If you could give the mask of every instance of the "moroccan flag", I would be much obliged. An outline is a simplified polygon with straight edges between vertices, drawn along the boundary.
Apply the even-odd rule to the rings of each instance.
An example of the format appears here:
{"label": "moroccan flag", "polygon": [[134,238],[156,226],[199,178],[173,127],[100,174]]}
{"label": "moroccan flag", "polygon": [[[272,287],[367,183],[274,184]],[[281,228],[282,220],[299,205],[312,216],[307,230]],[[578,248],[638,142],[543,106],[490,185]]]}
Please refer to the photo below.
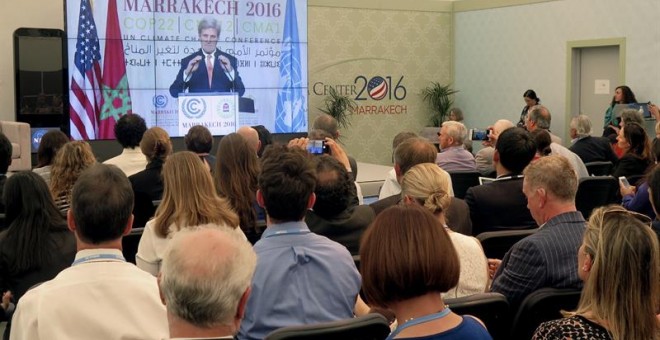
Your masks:
{"label": "moroccan flag", "polygon": [[117,9],[116,0],[110,0],[108,3],[106,37],[102,82],[103,104],[99,118],[99,138],[104,139],[115,139],[114,126],[116,121],[123,115],[131,113],[131,103],[128,80],[126,73],[124,50],[119,23]]}

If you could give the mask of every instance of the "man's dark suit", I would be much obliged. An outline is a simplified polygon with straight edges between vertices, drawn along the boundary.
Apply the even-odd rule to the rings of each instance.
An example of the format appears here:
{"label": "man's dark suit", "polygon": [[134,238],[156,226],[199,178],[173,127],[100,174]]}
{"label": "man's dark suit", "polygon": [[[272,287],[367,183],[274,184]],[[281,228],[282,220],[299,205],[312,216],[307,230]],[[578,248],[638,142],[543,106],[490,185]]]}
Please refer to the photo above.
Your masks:
{"label": "man's dark suit", "polygon": [[561,288],[580,288],[582,284],[577,272],[577,258],[578,250],[581,245],[586,223],[580,212],[574,211],[557,215],[549,220],[535,233],[516,243],[506,254],[496,273],[491,286],[491,291],[500,293],[506,296],[511,306],[517,307],[527,295],[538,289],[546,287]]}
{"label": "man's dark suit", "polygon": [[572,145],[568,149],[580,157],[584,163],[600,161],[609,161],[616,165],[618,159],[612,149],[609,139],[602,137],[597,137],[587,136],[587,137],[579,139]]}
{"label": "man's dark suit", "polygon": [[[208,73],[204,54],[201,49],[195,53],[186,57],[181,60],[181,67],[174,81],[170,87],[170,94],[175,98],[186,89],[191,93],[226,92],[236,92],[241,96],[245,93],[245,88],[237,69],[237,59],[234,57],[217,49],[214,53],[215,63],[214,61],[212,83],[209,87],[208,78]],[[184,82],[184,70],[188,67],[189,61],[198,56],[203,57],[199,62],[197,70],[193,72],[187,82]],[[234,71],[235,76],[232,82],[223,68],[221,61],[218,59],[220,55],[227,57]]]}
{"label": "man's dark suit", "polygon": [[528,229],[536,227],[536,223],[532,217],[527,206],[527,200],[522,191],[523,177],[512,178],[510,177],[505,177],[493,182],[469,188],[464,199],[469,208],[472,225],[472,234],[477,236],[481,232],[516,229]]}
{"label": "man's dark suit", "polygon": [[[445,216],[447,225],[454,231],[468,236],[472,235],[472,225],[469,214],[469,209],[465,201],[451,196],[451,202],[448,210]],[[377,201],[369,205],[374,211],[376,215],[377,215],[388,207],[398,204],[401,199],[401,195],[394,195]]]}
{"label": "man's dark suit", "polygon": [[368,226],[375,218],[375,212],[368,205],[352,206],[330,220],[319,216],[311,210],[307,211],[305,221],[311,231],[317,234],[325,236],[332,240],[345,246],[353,256],[359,254],[359,247],[361,236]]}

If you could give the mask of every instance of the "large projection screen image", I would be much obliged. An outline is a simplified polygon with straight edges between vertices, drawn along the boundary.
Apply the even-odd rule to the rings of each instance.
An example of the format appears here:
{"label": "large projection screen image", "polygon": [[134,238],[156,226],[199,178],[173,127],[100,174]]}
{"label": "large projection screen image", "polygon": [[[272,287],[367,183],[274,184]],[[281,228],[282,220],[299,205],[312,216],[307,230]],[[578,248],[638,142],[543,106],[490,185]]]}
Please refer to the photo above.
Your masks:
{"label": "large projection screen image", "polygon": [[233,131],[242,125],[263,125],[274,133],[306,132],[308,111],[307,72],[307,0],[237,1],[201,0],[66,0],[66,33],[68,45],[71,138],[82,140],[114,139],[114,125],[120,116],[131,113],[141,114],[149,126],[161,126],[172,136],[181,136],[190,125],[205,125],[212,131]]}

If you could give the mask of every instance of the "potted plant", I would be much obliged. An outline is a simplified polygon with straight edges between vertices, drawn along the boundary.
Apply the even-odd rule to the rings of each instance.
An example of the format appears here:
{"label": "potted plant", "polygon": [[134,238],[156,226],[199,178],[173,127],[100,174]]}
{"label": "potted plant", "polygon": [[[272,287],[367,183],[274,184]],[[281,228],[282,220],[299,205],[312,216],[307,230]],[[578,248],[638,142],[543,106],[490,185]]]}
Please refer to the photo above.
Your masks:
{"label": "potted plant", "polygon": [[423,99],[429,106],[432,112],[429,118],[429,121],[432,127],[439,127],[444,120],[453,104],[452,95],[458,92],[458,91],[451,88],[450,85],[442,85],[437,82],[432,82],[430,85],[422,90]]}
{"label": "potted plant", "polygon": [[333,87],[330,87],[327,95],[323,101],[324,108],[319,108],[320,111],[329,115],[336,119],[340,128],[345,128],[351,125],[349,117],[357,107],[355,101],[347,96],[339,94]]}

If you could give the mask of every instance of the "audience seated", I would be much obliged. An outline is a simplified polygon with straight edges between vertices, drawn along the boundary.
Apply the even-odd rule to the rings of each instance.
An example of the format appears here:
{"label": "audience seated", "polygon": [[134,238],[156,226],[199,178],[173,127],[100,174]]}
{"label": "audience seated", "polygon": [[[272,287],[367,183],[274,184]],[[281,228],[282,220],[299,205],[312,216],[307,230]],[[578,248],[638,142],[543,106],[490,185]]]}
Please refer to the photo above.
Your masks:
{"label": "audience seated", "polygon": [[84,141],[75,141],[64,144],[56,155],[51,171],[50,191],[56,206],[65,217],[71,203],[71,191],[75,183],[82,172],[96,163],[96,160],[89,144]]}
{"label": "audience seated", "polygon": [[353,317],[353,310],[360,287],[361,279],[350,254],[345,247],[327,238],[311,232],[304,221],[305,212],[315,204],[314,188],[316,183],[316,176],[308,155],[302,150],[280,146],[267,148],[262,159],[262,171],[259,177],[259,188],[257,200],[267,213],[267,228],[260,241],[255,244],[254,249],[257,254],[257,265],[245,314],[237,339],[262,339],[270,332],[281,327],[339,320]]}
{"label": "audience seated", "polygon": [[225,226],[244,236],[238,226],[239,220],[227,201],[217,196],[211,175],[197,155],[188,151],[174,153],[163,166],[163,173],[164,189],[162,199],[155,213],[155,217],[147,222],[138,246],[136,257],[137,266],[153,275],[157,275],[160,269],[163,254],[172,235],[180,230],[188,227],[211,223]]}
{"label": "audience seated", "polygon": [[625,186],[620,180],[620,192],[622,199],[622,206],[628,210],[643,214],[654,220],[656,219],[656,214],[652,207],[648,190],[649,189],[648,176],[658,164],[658,159],[660,159],[660,140],[654,140],[652,147],[652,154],[654,161],[645,172],[644,178],[635,183],[629,183],[631,186]]}
{"label": "audience seated", "polygon": [[380,214],[366,232],[362,240],[360,249],[361,271],[364,277],[363,291],[367,301],[372,306],[389,309],[395,313],[398,326],[388,339],[400,338],[419,339],[492,339],[482,322],[471,316],[462,316],[455,314],[445,305],[441,294],[448,291],[459,283],[460,261],[453,244],[438,218],[425,209],[415,204],[390,207]]}
{"label": "audience seated", "polygon": [[256,153],[242,136],[236,133],[231,133],[221,139],[217,152],[217,162],[213,174],[213,178],[217,194],[227,200],[239,218],[239,225],[250,242],[254,244],[260,236],[257,230],[257,220],[265,220],[265,213],[256,202],[256,192],[258,188],[258,177],[260,170],[259,162]]}
{"label": "audience seated", "polygon": [[128,177],[145,169],[147,162],[145,156],[138,147],[147,128],[145,121],[140,115],[134,113],[123,115],[116,123],[114,129],[114,133],[117,140],[123,149],[121,154],[102,163],[118,166]]}
{"label": "audience seated", "polygon": [[523,181],[522,172],[533,158],[536,152],[536,146],[532,137],[526,130],[517,127],[508,129],[502,132],[497,139],[493,158],[497,175],[497,179],[493,182],[469,188],[464,199],[469,206],[472,225],[472,234],[477,235],[483,232],[507,229],[527,229],[537,227],[527,207],[527,201],[522,191]]}
{"label": "audience seated", "polygon": [[63,270],[55,278],[27,291],[18,305],[12,321],[11,340],[110,339],[160,339],[168,336],[166,311],[160,300],[156,278],[140,270],[132,264],[126,262],[121,252],[122,236],[130,233],[132,221],[133,192],[125,174],[118,168],[110,165],[96,164],[83,172],[73,188],[71,208],[68,212],[67,219],[69,229],[75,233],[78,252],[71,267]]}
{"label": "audience seated", "polygon": [[[325,137],[329,137],[334,140],[338,140],[340,136],[339,125],[335,118],[325,113],[321,113],[316,118],[313,123],[313,130],[322,130],[328,133],[329,136],[318,136],[324,138],[316,138],[310,134],[309,139],[324,139]],[[357,178],[358,170],[357,164],[356,160],[352,156],[348,156],[352,174],[353,172],[353,178]]]}
{"label": "audience seated", "polygon": [[417,204],[429,210],[445,228],[458,255],[460,266],[460,276],[457,285],[443,294],[443,298],[455,298],[485,292],[488,284],[487,260],[481,245],[477,239],[473,237],[454,232],[446,225],[445,214],[451,203],[451,197],[447,194],[450,177],[438,167],[431,163],[423,163],[414,166],[405,174],[402,180],[402,193],[403,201],[407,204]]}
{"label": "audience seated", "polygon": [[658,280],[660,273],[660,253],[657,239],[649,227],[650,221],[646,216],[630,213],[621,207],[612,206],[595,209],[590,218],[578,254],[578,274],[584,282],[581,298],[576,311],[565,313],[566,318],[541,324],[534,335],[533,339],[657,339],[660,335],[660,323],[656,317],[658,311],[660,298]]}
{"label": "audience seated", "polygon": [[[8,169],[12,162],[12,156],[13,148],[11,143],[7,137],[0,131],[0,196],[2,196],[4,186],[7,179],[7,175]],[[4,211],[5,206],[4,201],[0,201],[0,211]]]}
{"label": "audience seated", "polygon": [[252,127],[248,126],[242,126],[235,132],[240,135],[247,141],[250,147],[254,152],[256,156],[261,148],[261,141],[259,138],[259,134],[257,130]]}
{"label": "audience seated", "polygon": [[208,225],[202,228],[182,230],[174,235],[163,258],[162,269],[158,281],[162,299],[166,307],[169,327],[169,335],[171,339],[232,339],[238,331],[250,291],[250,284],[256,265],[256,256],[250,244],[231,230],[217,225]]}
{"label": "audience seated", "polygon": [[617,138],[617,145],[622,149],[624,153],[615,166],[613,173],[614,177],[627,177],[637,175],[642,175],[652,162],[652,158],[649,140],[647,135],[643,127],[636,123],[629,123],[620,129]]}
{"label": "audience seated", "polygon": [[[423,163],[434,163],[437,155],[436,149],[434,145],[424,138],[414,137],[406,140],[397,147],[394,153],[394,167],[398,181],[400,182],[406,172],[415,165]],[[460,199],[452,197],[452,201],[446,214],[447,223],[453,230],[466,235],[471,235],[472,226],[470,221],[469,210],[466,203]],[[402,200],[400,195],[394,195],[370,204],[377,215],[385,209],[398,203]],[[453,197],[453,189],[450,184],[449,191],[449,195]],[[447,172],[441,169],[443,173],[448,174]]]}
{"label": "audience seated", "polygon": [[467,137],[467,130],[463,124],[455,121],[445,121],[441,127],[438,136],[440,151],[437,155],[435,163],[447,172],[470,171],[476,171],[476,165],[474,157],[470,152],[465,149],[463,144]]}
{"label": "audience seated", "polygon": [[[5,220],[9,228],[0,234],[0,292],[9,291],[16,304],[29,288],[36,284],[51,279],[65,268],[69,267],[75,257],[76,249],[75,237],[67,228],[66,221],[56,208],[49,191],[48,187],[42,177],[35,173],[24,171],[12,175],[6,182],[3,194],[5,203],[7,201]],[[9,323],[5,331],[5,339],[9,338]],[[5,313],[0,313],[0,320],[4,319]]]}
{"label": "audience seated", "polygon": [[535,160],[541,157],[549,156],[552,152],[551,146],[552,142],[549,132],[541,129],[537,129],[531,132],[531,136],[532,136],[536,145],[537,150],[534,159]]}
{"label": "audience seated", "polygon": [[648,185],[648,193],[650,202],[657,217],[652,221],[652,228],[660,240],[660,215],[658,213],[660,206],[660,167],[654,167],[650,172],[647,179]]}
{"label": "audience seated", "polygon": [[490,291],[501,293],[506,296],[514,310],[529,293],[543,287],[564,288],[579,288],[581,284],[574,263],[585,227],[585,221],[580,212],[576,211],[575,202],[577,187],[577,179],[571,165],[564,157],[551,155],[530,163],[524,171],[523,192],[527,198],[528,206],[532,216],[540,227],[539,231],[516,243],[507,253],[502,261],[489,259],[490,270],[494,276]]}
{"label": "audience seated", "polygon": [[477,152],[475,156],[476,170],[483,176],[489,177],[496,171],[493,163],[493,158],[495,150],[494,147],[497,141],[498,136],[505,130],[514,127],[514,125],[510,120],[501,119],[494,123],[488,136],[490,140],[482,142],[483,148]]}
{"label": "audience seated", "polygon": [[258,133],[259,136],[260,146],[258,150],[257,154],[259,158],[261,157],[265,149],[268,145],[272,145],[273,143],[272,137],[270,131],[267,129],[262,125],[255,125],[257,126],[252,126]]}
{"label": "audience seated", "polygon": [[205,127],[201,125],[197,125],[190,128],[184,138],[184,143],[187,150],[197,154],[207,167],[209,170],[213,170],[215,166],[216,157],[210,154],[213,147],[213,137],[210,131]]}
{"label": "audience seated", "polygon": [[603,137],[592,137],[591,134],[592,123],[587,115],[582,114],[572,118],[570,125],[570,137],[575,140],[569,149],[580,157],[584,163],[603,161],[609,161],[615,164],[618,160],[612,148],[608,139]]}
{"label": "audience seated", "polygon": [[[396,172],[393,167],[388,173],[386,178],[380,190],[378,199],[383,199],[395,195],[399,195],[401,191],[401,188],[397,179]],[[392,144],[392,161],[394,164],[394,152],[399,145],[406,140],[410,138],[418,137],[417,133],[411,132],[399,132],[394,138]]]}
{"label": "audience seated", "polygon": [[[620,131],[626,124],[631,123],[636,123],[640,125],[640,126],[644,126],[644,119],[641,113],[636,110],[632,109],[626,109],[621,112],[621,117],[617,118],[618,122],[617,126],[611,125],[604,129],[604,133],[604,137],[607,137],[610,142],[614,151],[618,158],[622,157],[625,151],[618,146],[617,138]],[[605,133],[609,131],[609,134],[605,135]],[[650,111],[652,106],[649,106]]]}
{"label": "audience seated", "polygon": [[48,185],[50,182],[51,169],[57,152],[63,145],[69,142],[69,138],[61,130],[50,130],[42,136],[37,152],[37,166],[32,170],[36,173],[43,177]]}

